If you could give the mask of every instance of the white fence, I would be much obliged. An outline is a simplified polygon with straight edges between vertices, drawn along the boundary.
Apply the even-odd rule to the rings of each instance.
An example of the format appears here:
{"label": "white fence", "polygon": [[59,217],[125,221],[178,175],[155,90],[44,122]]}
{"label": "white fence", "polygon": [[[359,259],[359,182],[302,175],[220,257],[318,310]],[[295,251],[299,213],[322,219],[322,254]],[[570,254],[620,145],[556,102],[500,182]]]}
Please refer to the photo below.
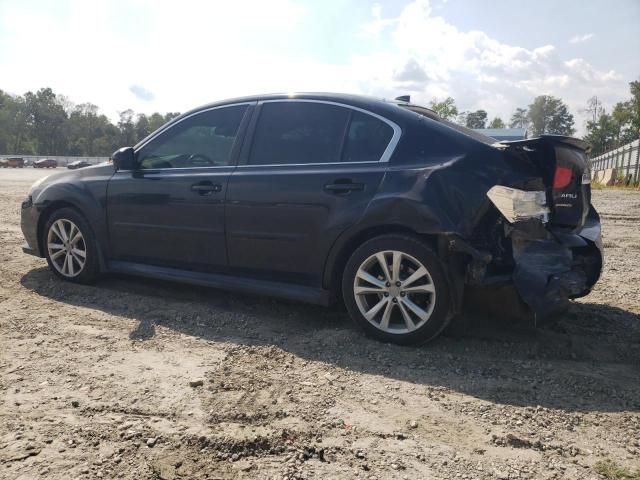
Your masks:
{"label": "white fence", "polygon": [[604,183],[608,184],[617,180],[623,183],[638,183],[640,180],[640,139],[639,139],[611,151],[591,159],[591,164],[592,178],[597,178]]}
{"label": "white fence", "polygon": [[57,161],[59,166],[65,166],[74,161],[83,160],[88,162],[92,164],[96,164],[101,163],[107,161],[110,157],[99,157],[77,156],[59,156],[25,155],[13,155],[0,155],[0,159],[7,158],[21,158],[25,160],[25,162],[30,161],[35,161],[46,158],[53,159]]}

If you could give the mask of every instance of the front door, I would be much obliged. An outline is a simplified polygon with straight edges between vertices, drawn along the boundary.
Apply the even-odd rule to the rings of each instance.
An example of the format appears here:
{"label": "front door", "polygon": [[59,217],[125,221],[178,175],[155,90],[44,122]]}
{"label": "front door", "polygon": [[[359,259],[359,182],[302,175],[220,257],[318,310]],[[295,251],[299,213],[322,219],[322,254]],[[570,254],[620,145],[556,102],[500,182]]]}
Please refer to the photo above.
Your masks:
{"label": "front door", "polygon": [[201,271],[212,271],[225,267],[227,263],[224,216],[225,197],[229,178],[233,170],[242,132],[243,119],[247,113],[248,104],[212,108],[183,118],[136,150],[136,169],[132,171],[117,171],[109,182],[107,197],[107,210],[111,259]]}
{"label": "front door", "polygon": [[327,252],[340,233],[358,221],[375,193],[387,169],[388,147],[394,134],[394,128],[382,119],[358,110],[330,103],[296,100],[292,101],[266,101],[260,106],[249,152],[231,176],[227,194],[226,228],[230,267],[276,280],[292,281],[316,286],[320,284]]}

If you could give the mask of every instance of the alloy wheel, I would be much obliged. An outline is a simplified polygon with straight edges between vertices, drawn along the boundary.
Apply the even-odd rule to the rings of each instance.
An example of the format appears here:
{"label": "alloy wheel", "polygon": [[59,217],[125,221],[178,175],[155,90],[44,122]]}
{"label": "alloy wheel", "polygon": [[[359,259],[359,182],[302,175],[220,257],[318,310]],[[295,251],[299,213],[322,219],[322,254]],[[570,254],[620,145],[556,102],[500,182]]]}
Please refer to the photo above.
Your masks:
{"label": "alloy wheel", "polygon": [[357,270],[353,285],[355,301],[361,314],[375,327],[387,333],[404,334],[412,332],[420,328],[429,320],[435,307],[436,295],[435,286],[427,268],[419,261],[412,256],[400,251],[389,250],[379,252],[366,259]]}
{"label": "alloy wheel", "polygon": [[58,219],[50,226],[47,238],[47,247],[50,260],[56,270],[65,277],[74,277],[80,274],[83,270],[86,262],[87,250],[86,244],[81,231],[73,222],[67,219]]}

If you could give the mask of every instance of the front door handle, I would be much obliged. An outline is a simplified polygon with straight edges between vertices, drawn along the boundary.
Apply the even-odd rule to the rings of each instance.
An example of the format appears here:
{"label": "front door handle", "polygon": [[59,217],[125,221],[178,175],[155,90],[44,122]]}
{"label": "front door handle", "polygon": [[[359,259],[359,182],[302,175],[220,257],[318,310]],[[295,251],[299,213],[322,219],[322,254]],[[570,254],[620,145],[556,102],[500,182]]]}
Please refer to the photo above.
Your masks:
{"label": "front door handle", "polygon": [[353,182],[350,180],[344,180],[340,179],[335,181],[334,183],[325,184],[323,188],[325,191],[336,194],[344,194],[349,193],[353,191],[361,191],[365,189],[365,184],[361,183]]}
{"label": "front door handle", "polygon": [[214,184],[211,182],[206,181],[200,182],[192,185],[191,190],[200,194],[201,195],[207,195],[211,194],[215,192],[220,192],[222,189],[222,185],[218,184]]}

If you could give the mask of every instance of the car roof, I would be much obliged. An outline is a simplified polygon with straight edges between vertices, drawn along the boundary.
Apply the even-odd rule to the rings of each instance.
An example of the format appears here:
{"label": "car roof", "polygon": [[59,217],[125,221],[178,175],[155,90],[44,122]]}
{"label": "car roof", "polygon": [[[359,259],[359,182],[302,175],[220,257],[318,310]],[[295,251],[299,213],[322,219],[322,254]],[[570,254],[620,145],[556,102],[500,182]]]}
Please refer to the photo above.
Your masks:
{"label": "car roof", "polygon": [[[208,103],[187,111],[176,117],[163,126],[163,130],[176,123],[188,116],[212,108],[227,105],[265,101],[294,99],[333,102],[362,109],[379,115],[402,124],[407,120],[415,120],[416,115],[445,127],[449,130],[464,135],[482,143],[488,144],[493,143],[494,140],[465,128],[454,124],[443,119],[434,111],[426,107],[411,103],[409,96],[390,99],[354,94],[326,92],[289,92],[287,93],[272,93],[231,98]],[[155,132],[137,143],[134,148],[146,142],[148,138],[155,134]]]}
{"label": "car roof", "polygon": [[237,97],[209,103],[198,108],[204,108],[221,104],[250,102],[257,101],[263,101],[283,99],[310,99],[330,101],[338,101],[344,103],[362,103],[370,102],[375,103],[384,102],[385,100],[377,97],[353,94],[325,92],[282,92],[280,93],[272,93]]}
{"label": "car roof", "polygon": [[176,118],[179,118],[204,110],[215,107],[232,104],[243,103],[277,100],[294,99],[334,102],[352,106],[374,112],[385,111],[389,114],[399,113],[397,112],[402,109],[395,108],[399,105],[408,105],[408,102],[362,95],[341,93],[323,92],[290,92],[286,93],[273,93],[238,97],[212,102],[198,107],[188,111]]}
{"label": "car roof", "polygon": [[[360,95],[340,93],[322,92],[290,92],[288,93],[275,93],[238,97],[226,99],[205,104],[185,112],[174,118],[162,127],[163,130],[180,121],[186,117],[196,113],[220,106],[263,101],[293,99],[310,100],[340,103],[346,105],[355,107],[381,115],[392,120],[398,120],[398,118],[408,114],[408,110],[399,107],[399,105],[405,106],[410,104],[405,102],[391,99],[386,99]],[[153,131],[149,136],[142,139],[133,147],[136,148],[140,145],[145,143],[148,139],[157,133]]]}

